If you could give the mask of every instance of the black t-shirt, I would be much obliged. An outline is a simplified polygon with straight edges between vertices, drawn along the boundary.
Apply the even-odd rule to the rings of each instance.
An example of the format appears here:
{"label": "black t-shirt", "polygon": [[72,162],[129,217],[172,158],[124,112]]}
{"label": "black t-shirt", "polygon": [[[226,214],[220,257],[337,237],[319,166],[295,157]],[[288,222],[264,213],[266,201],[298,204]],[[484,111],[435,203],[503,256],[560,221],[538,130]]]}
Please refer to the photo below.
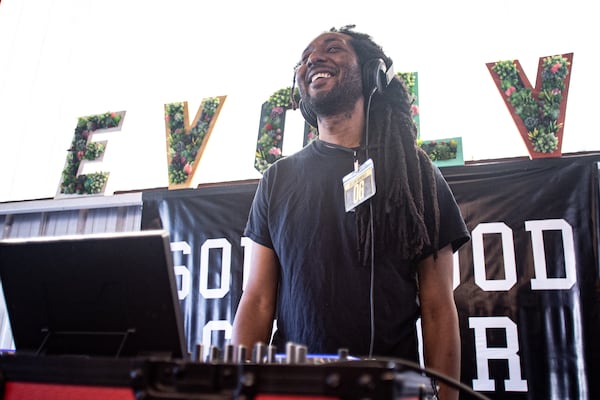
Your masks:
{"label": "black t-shirt", "polygon": [[[371,335],[371,297],[374,302],[374,340],[373,355],[396,357],[417,361],[416,321],[419,316],[415,264],[392,256],[376,257],[373,291],[371,295],[371,269],[362,265],[357,258],[358,247],[354,212],[345,212],[342,178],[353,170],[353,150],[332,146],[317,140],[293,155],[279,160],[264,173],[254,199],[244,234],[254,241],[275,251],[281,266],[281,274],[277,308],[277,329],[273,342],[281,352],[287,342],[306,345],[310,354],[336,354],[340,348],[346,348],[355,356],[365,356],[369,354]],[[436,167],[437,185],[440,213],[440,248],[451,243],[455,250],[468,240],[469,235],[455,200],[440,172]]]}

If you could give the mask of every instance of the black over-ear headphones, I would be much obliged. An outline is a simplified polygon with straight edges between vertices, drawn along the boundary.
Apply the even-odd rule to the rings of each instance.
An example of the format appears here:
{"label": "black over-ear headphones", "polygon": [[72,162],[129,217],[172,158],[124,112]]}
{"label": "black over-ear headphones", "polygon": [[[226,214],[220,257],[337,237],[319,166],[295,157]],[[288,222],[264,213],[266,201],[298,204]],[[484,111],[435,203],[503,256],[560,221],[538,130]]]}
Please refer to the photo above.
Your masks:
{"label": "black over-ear headphones", "polygon": [[[377,91],[383,93],[385,89],[389,84],[395,75],[392,64],[388,69],[386,66],[384,60],[380,58],[367,60],[362,67],[363,91],[366,97],[373,95]],[[305,120],[313,127],[317,127],[317,117],[313,110],[304,102],[300,99],[299,106],[300,110]]]}

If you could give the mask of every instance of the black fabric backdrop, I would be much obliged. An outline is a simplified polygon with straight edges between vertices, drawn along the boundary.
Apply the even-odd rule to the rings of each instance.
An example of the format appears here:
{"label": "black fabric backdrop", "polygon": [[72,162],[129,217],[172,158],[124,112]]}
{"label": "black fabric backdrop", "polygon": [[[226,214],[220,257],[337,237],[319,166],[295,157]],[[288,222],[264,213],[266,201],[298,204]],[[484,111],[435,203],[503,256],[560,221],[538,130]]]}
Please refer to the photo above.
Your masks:
{"label": "black fabric backdrop", "polygon": [[[573,399],[600,398],[600,311],[598,245],[598,155],[503,162],[443,168],[442,172],[453,190],[473,239],[457,253],[460,281],[456,283],[455,296],[459,312],[462,346],[462,382],[492,398],[505,399]],[[180,284],[180,297],[189,349],[193,350],[198,345],[222,347],[231,334],[231,324],[242,290],[245,260],[243,230],[257,183],[253,182],[185,190],[146,192],[143,196],[142,229],[164,227],[171,235],[174,261]]]}

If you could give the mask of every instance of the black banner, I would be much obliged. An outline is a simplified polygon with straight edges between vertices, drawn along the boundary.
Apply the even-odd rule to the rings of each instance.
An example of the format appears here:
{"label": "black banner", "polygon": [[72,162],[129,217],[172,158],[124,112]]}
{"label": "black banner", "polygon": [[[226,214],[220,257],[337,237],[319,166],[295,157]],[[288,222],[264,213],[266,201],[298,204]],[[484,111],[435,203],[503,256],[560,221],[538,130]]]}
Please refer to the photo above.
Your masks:
{"label": "black banner", "polygon": [[167,230],[170,234],[174,265],[179,287],[179,298],[182,306],[185,332],[189,351],[194,354],[197,345],[203,345],[205,356],[212,345],[222,349],[226,340],[231,338],[231,326],[242,290],[244,263],[249,261],[249,257],[245,257],[246,239],[242,235],[257,183],[236,185],[209,187],[195,190],[191,189],[156,191],[143,194],[142,229],[152,229],[161,228]]}
{"label": "black banner", "polygon": [[460,284],[454,292],[459,311],[462,343],[462,380],[478,391],[498,393],[497,398],[575,399],[598,398],[598,382],[592,378],[600,366],[597,338],[599,324],[597,287],[598,283],[597,228],[596,212],[598,205],[597,157],[577,157],[573,158],[543,159],[444,169],[444,174],[453,190],[473,239],[458,252],[460,261]]}
{"label": "black banner", "polygon": [[[455,254],[455,296],[459,312],[462,346],[462,382],[491,398],[506,399],[567,399],[600,398],[600,382],[593,376],[600,368],[600,310],[598,247],[598,155],[503,162],[441,169],[456,196],[473,239]],[[161,227],[170,231],[188,342],[191,351],[197,343],[221,347],[230,336],[233,318],[243,286],[246,238],[241,236],[257,183],[185,190],[149,192],[144,194],[142,229]]]}

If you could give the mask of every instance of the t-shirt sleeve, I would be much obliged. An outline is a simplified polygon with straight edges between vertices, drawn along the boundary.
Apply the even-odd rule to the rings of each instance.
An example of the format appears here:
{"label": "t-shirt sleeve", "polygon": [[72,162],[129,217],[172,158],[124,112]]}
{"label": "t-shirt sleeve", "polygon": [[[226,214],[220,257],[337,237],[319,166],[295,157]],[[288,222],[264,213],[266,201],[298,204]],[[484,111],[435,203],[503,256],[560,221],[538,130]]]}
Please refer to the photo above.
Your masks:
{"label": "t-shirt sleeve", "polygon": [[266,247],[273,248],[268,222],[269,208],[269,204],[268,200],[269,196],[269,171],[267,170],[259,182],[249,213],[249,216],[244,231],[244,235],[253,241]]}
{"label": "t-shirt sleeve", "polygon": [[459,207],[453,194],[449,186],[438,167],[434,166],[435,175],[436,177],[437,193],[440,219],[439,242],[439,248],[442,248],[451,243],[453,252],[457,251],[461,246],[470,240],[470,235]]}

